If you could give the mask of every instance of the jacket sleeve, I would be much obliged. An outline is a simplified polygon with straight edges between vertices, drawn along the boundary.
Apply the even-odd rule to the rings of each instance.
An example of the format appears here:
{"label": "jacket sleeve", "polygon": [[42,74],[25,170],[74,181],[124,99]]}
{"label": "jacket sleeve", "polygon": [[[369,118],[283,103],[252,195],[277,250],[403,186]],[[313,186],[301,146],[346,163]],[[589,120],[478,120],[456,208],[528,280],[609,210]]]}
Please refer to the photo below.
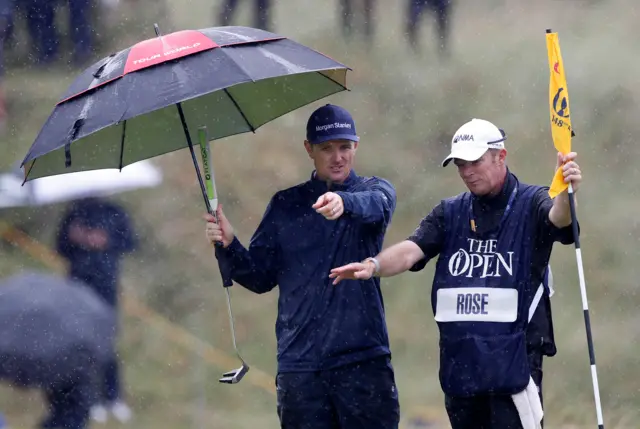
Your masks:
{"label": "jacket sleeve", "polygon": [[445,230],[444,207],[441,202],[421,221],[419,226],[415,230],[407,239],[413,242],[419,246],[425,256],[411,267],[410,271],[416,272],[422,270],[430,260],[434,258],[441,252],[445,238]]}
{"label": "jacket sleeve", "polygon": [[389,224],[396,206],[396,193],[395,189],[391,183],[383,179],[373,177],[366,182],[364,189],[352,192],[347,192],[341,191],[335,192],[342,198],[345,212],[365,223],[382,223],[385,227]]}
{"label": "jacket sleeve", "polygon": [[247,289],[258,294],[265,293],[273,289],[277,284],[278,263],[277,218],[274,211],[274,197],[269,204],[259,225],[252,237],[248,249],[244,247],[236,237],[227,248],[216,247],[216,255],[224,281],[233,280]]}
{"label": "jacket sleeve", "polygon": [[[572,225],[562,228],[558,228],[549,220],[549,214],[553,206],[553,202],[548,193],[549,187],[541,187],[534,196],[534,215],[538,229],[538,237],[547,242],[559,242],[566,246],[574,243],[574,239]],[[580,232],[580,225],[578,222],[578,232]]]}

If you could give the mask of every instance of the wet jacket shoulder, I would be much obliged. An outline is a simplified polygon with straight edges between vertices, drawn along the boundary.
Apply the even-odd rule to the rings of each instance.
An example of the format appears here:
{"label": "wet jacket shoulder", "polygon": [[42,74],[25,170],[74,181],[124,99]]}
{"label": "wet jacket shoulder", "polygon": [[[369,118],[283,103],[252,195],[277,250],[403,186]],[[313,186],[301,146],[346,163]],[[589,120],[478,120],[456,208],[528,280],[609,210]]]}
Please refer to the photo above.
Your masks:
{"label": "wet jacket shoulder", "polygon": [[341,196],[346,214],[364,223],[377,223],[386,227],[390,222],[391,218],[396,206],[396,191],[392,184],[387,180],[374,176],[370,177],[362,177],[348,189],[344,191],[337,191],[336,193]]}

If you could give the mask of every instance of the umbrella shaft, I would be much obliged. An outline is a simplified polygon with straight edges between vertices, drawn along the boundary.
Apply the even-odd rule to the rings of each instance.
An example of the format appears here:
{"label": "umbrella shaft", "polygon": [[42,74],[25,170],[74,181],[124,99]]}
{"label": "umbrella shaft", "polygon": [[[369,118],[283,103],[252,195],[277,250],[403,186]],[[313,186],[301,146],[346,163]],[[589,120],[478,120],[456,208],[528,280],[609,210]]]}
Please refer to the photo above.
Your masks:
{"label": "umbrella shaft", "polygon": [[208,213],[213,214],[212,208],[208,198],[206,188],[200,169],[191,138],[188,128],[184,113],[182,108],[181,103],[177,103],[177,107],[182,125],[188,145],[196,172],[207,211]]}

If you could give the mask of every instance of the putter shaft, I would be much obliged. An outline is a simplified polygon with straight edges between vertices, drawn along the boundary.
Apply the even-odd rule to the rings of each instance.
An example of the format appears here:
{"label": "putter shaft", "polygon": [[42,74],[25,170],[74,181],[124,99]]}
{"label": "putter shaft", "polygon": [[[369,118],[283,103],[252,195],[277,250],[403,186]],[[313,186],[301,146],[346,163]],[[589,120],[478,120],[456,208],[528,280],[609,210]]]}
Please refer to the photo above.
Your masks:
{"label": "putter shaft", "polygon": [[232,340],[235,352],[240,360],[242,361],[243,365],[245,365],[245,363],[241,356],[239,351],[237,347],[235,331],[234,318],[233,319],[231,300],[229,288],[225,288],[227,299],[229,317],[232,336]]}

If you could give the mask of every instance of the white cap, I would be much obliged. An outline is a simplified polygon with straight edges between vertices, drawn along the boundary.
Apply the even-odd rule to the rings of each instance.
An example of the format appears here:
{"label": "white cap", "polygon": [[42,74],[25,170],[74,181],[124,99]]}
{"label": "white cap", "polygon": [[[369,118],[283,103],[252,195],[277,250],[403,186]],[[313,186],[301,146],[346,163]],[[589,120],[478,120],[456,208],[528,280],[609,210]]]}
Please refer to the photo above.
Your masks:
{"label": "white cap", "polygon": [[489,121],[474,118],[460,127],[452,137],[451,152],[447,158],[442,162],[442,166],[446,167],[451,160],[456,158],[468,161],[474,161],[482,157],[487,150],[492,149],[503,149],[506,136],[504,132]]}

